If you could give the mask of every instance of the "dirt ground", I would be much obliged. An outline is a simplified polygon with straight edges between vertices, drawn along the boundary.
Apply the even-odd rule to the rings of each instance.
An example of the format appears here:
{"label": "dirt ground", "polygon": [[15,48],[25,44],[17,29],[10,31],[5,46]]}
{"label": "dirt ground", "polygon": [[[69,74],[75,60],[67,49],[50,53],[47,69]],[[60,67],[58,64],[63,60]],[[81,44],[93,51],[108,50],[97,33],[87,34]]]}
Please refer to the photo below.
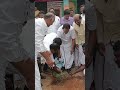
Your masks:
{"label": "dirt ground", "polygon": [[42,79],[42,83],[43,87],[42,85],[43,90],[85,90],[85,78],[82,72],[80,72],[72,76],[69,75],[68,77],[63,80],[59,81],[55,82],[57,81],[53,78],[53,76],[49,74],[45,74],[46,78],[47,79]]}

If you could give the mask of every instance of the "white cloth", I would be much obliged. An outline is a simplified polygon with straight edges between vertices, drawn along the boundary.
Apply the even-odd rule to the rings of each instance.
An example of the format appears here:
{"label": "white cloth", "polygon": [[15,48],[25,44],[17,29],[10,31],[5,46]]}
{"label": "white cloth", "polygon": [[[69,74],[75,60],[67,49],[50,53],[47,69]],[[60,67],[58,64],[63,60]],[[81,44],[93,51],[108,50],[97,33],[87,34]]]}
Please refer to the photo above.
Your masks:
{"label": "white cloth", "polygon": [[48,28],[44,19],[38,18],[39,19],[35,19],[35,90],[42,90],[41,85],[40,73],[39,70],[37,61],[37,57],[39,52],[43,52],[47,51],[47,50],[44,45],[43,41],[45,36],[47,32],[47,30]]}
{"label": "white cloth", "polygon": [[55,16],[55,20],[51,26],[49,27],[47,32],[48,34],[54,32],[52,33],[57,33],[57,31],[60,26],[60,18],[57,16]]}
{"label": "white cloth", "polygon": [[82,45],[79,45],[79,46],[78,50],[76,47],[75,50],[75,66],[80,66],[82,65],[80,64],[85,65],[85,54],[84,56]]}
{"label": "white cloth", "polygon": [[85,14],[81,14],[82,19],[81,23],[84,24],[85,20]]}
{"label": "white cloth", "polygon": [[76,37],[75,31],[73,27],[71,26],[70,25],[70,29],[68,33],[66,35],[63,30],[63,28],[62,30],[63,25],[60,27],[59,28],[57,32],[58,38],[59,36],[62,40],[62,44],[67,44],[71,45],[72,39],[75,39]]}
{"label": "white cloth", "polygon": [[39,69],[38,64],[36,59],[35,61],[35,90],[42,90],[41,83],[41,79]]}
{"label": "white cloth", "polygon": [[47,50],[44,45],[43,42],[45,36],[47,32],[48,28],[44,19],[42,18],[43,19],[39,18],[37,19],[35,19],[35,51],[36,53],[40,52],[44,52],[47,51]]}
{"label": "white cloth", "polygon": [[51,34],[47,34],[44,38],[43,42],[47,50],[50,51],[50,46],[53,42],[53,40],[57,37],[58,37],[56,33],[49,33]]}
{"label": "white cloth", "polygon": [[58,33],[58,38],[59,36],[62,40],[61,50],[62,56],[62,57],[64,60],[65,69],[70,69],[73,63],[74,58],[74,54],[71,55],[72,43],[72,39],[75,39],[76,37],[75,32],[72,26],[70,28],[69,32],[66,34],[64,33],[62,27],[64,26],[61,26],[58,30],[57,35]]}
{"label": "white cloth", "polygon": [[[44,45],[49,52],[50,50],[50,46],[53,42],[53,40],[57,37],[58,37],[56,33],[51,33],[49,34],[48,34],[45,36],[43,41]],[[51,57],[54,63],[54,61],[53,54],[51,54]]]}

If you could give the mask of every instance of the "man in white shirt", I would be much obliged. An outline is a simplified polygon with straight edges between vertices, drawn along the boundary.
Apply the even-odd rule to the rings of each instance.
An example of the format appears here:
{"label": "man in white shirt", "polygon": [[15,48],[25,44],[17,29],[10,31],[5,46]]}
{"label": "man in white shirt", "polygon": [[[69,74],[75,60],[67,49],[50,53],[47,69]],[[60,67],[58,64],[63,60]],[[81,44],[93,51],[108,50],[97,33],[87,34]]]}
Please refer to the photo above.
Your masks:
{"label": "man in white shirt", "polygon": [[55,11],[54,8],[50,8],[49,11],[50,12],[54,14],[55,16],[55,20],[51,26],[49,28],[47,33],[49,33],[47,34],[54,32],[52,33],[57,33],[57,31],[60,26],[60,18],[59,17],[55,15]]}
{"label": "man in white shirt", "polygon": [[53,24],[53,23],[55,19],[55,15],[53,13],[49,13],[45,14],[45,15],[43,19],[36,19],[35,24],[35,90],[42,90],[40,80],[40,75],[38,66],[37,61],[37,56],[39,52],[46,60],[46,63],[51,67],[53,67],[53,63],[54,65],[52,58],[50,57],[51,53],[47,50],[43,42],[44,38],[47,33],[48,27]]}
{"label": "man in white shirt", "polygon": [[61,38],[62,42],[61,49],[62,58],[64,59],[64,62],[65,70],[66,68],[69,73],[71,68],[71,67],[73,63],[74,57],[74,53],[73,55],[74,51],[75,39],[76,37],[75,32],[73,28],[73,27],[68,24],[65,24],[59,28],[57,33],[59,38]]}

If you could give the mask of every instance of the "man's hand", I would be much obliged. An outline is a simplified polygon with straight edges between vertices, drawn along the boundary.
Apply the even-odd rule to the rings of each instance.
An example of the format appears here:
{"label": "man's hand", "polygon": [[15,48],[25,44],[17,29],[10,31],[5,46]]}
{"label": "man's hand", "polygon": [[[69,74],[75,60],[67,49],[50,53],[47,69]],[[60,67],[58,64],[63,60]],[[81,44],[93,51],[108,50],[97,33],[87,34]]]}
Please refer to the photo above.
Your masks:
{"label": "man's hand", "polygon": [[54,67],[54,62],[51,60],[47,60],[46,62],[49,67],[52,68]]}
{"label": "man's hand", "polygon": [[46,52],[39,53],[46,59],[46,62],[50,68],[53,68],[54,67],[54,63],[51,57],[52,53],[50,51],[46,51]]}

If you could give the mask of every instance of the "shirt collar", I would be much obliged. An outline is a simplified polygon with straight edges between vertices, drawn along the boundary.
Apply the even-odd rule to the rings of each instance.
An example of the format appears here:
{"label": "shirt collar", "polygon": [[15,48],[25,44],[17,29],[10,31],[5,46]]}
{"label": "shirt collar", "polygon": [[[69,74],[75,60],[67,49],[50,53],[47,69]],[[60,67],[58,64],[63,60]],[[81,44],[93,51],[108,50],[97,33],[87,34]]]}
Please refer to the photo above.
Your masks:
{"label": "shirt collar", "polygon": [[44,19],[43,17],[43,24],[46,26],[44,27],[48,27]]}

